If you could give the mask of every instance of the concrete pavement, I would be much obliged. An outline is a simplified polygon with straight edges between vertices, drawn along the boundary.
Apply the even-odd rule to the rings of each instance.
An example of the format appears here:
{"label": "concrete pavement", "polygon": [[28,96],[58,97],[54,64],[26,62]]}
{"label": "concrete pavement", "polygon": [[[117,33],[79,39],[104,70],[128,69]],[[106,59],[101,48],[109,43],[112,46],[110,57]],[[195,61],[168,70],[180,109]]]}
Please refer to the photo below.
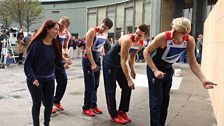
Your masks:
{"label": "concrete pavement", "polygon": [[[192,73],[189,68],[187,64],[175,64],[174,67],[182,69],[182,75],[183,79],[181,84],[179,90],[172,90],[170,104],[167,121],[167,126],[216,126],[216,120],[214,116],[213,111],[208,93],[202,86],[200,82]],[[51,122],[51,126],[112,126],[117,125],[108,120],[110,117],[107,110],[105,97],[103,79],[101,75],[101,80],[98,95],[98,106],[102,108],[104,113],[101,115],[97,115],[94,117],[87,117],[83,115],[81,110],[83,102],[83,90],[84,92],[83,75],[81,65],[81,58],[74,58],[72,67],[67,71],[69,80],[67,88],[66,93],[62,101],[62,103],[65,109],[64,111],[57,111],[56,114],[52,114]],[[11,65],[5,69],[0,69],[0,126],[32,126],[31,107],[31,98],[29,93],[25,82],[25,78],[23,70],[23,65]],[[132,123],[126,124],[128,126],[149,126],[148,92],[148,87],[136,87],[132,94],[129,116],[132,118]],[[136,66],[137,73],[145,74],[145,63],[137,63]],[[120,90],[118,86],[117,91],[117,103],[119,103]],[[43,121],[43,106],[42,106],[40,118],[41,118],[41,124]]]}

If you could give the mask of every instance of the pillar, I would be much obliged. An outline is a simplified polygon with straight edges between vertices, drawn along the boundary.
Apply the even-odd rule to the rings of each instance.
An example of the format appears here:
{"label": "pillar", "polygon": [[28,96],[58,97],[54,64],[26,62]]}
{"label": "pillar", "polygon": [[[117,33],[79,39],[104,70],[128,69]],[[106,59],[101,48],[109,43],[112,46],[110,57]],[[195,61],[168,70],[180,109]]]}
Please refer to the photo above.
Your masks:
{"label": "pillar", "polygon": [[193,1],[193,5],[192,24],[193,24],[192,29],[192,34],[196,39],[198,35],[203,33],[204,25],[205,20],[207,16],[207,0],[195,0]]}

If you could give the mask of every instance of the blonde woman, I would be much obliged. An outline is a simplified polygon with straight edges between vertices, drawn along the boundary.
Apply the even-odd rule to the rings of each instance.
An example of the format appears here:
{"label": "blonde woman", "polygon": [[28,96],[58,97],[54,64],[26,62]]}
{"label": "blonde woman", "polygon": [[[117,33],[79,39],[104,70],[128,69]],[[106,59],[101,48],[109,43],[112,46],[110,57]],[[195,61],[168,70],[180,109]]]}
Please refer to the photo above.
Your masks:
{"label": "blonde woman", "polygon": [[[144,51],[144,57],[147,63],[147,74],[149,87],[150,115],[151,122],[151,126],[164,126],[166,121],[168,105],[169,105],[169,96],[170,90],[172,83],[172,76],[174,72],[172,65],[174,63],[179,59],[180,55],[186,51],[190,67],[193,73],[201,80],[202,84],[205,89],[209,89],[213,88],[215,84],[207,80],[203,74],[196,60],[195,55],[195,41],[193,37],[189,33],[191,30],[191,23],[189,19],[183,17],[177,18],[172,21],[172,30],[160,33],[153,39],[152,43],[148,45]],[[151,55],[154,51],[156,55]]]}

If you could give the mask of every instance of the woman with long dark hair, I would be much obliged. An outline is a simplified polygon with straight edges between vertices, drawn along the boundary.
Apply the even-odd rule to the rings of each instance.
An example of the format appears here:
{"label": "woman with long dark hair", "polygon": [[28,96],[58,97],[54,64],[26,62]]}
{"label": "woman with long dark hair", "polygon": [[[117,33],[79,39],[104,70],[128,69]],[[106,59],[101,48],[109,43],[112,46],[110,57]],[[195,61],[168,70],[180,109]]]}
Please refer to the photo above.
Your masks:
{"label": "woman with long dark hair", "polygon": [[55,66],[63,66],[62,62],[62,49],[58,35],[59,29],[59,25],[57,21],[51,20],[46,20],[42,26],[37,32],[31,39],[28,46],[26,56],[24,67],[25,74],[27,78],[27,85],[31,95],[33,103],[32,108],[33,125],[35,126],[39,126],[40,125],[39,121],[39,117],[40,111],[41,103],[42,101],[45,107],[44,114],[44,124],[45,126],[49,126],[50,119],[53,102],[53,98],[55,81]]}

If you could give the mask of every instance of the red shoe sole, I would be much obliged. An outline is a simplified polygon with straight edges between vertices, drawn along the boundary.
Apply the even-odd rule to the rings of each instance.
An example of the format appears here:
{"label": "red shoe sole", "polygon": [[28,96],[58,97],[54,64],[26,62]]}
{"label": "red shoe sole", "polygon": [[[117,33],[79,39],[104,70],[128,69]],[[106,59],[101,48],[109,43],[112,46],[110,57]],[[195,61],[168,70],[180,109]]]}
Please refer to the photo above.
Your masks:
{"label": "red shoe sole", "polygon": [[61,109],[57,108],[57,110],[62,111],[65,109]]}
{"label": "red shoe sole", "polygon": [[96,114],[102,114],[103,112],[94,111],[94,110],[92,111]]}
{"label": "red shoe sole", "polygon": [[124,123],[120,123],[115,121],[116,120],[110,119],[110,121],[115,122],[113,123],[124,125],[128,123],[128,121]]}
{"label": "red shoe sole", "polygon": [[91,115],[87,114],[84,112],[82,112],[83,114],[90,117],[94,117],[96,115]]}

